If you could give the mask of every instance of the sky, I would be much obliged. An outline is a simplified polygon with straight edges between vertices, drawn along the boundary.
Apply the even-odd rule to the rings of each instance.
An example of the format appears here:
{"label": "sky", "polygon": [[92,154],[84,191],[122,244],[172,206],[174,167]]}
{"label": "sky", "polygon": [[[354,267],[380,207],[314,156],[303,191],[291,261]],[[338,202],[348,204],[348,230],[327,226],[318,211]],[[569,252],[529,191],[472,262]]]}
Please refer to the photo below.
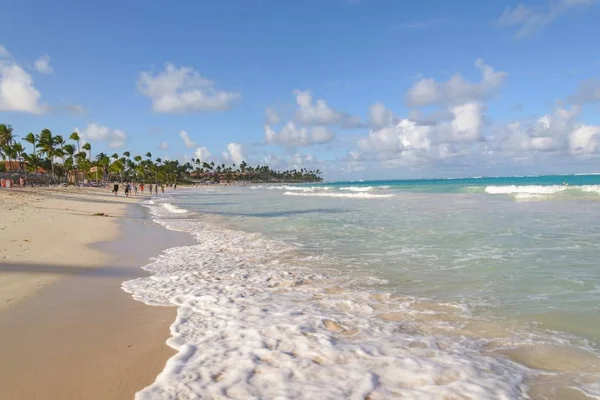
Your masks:
{"label": "sky", "polygon": [[300,168],[321,169],[326,180],[455,177],[600,172],[600,54],[596,38],[600,37],[600,0],[535,0],[519,2],[504,0],[309,0],[127,1],[23,0],[16,2],[3,1],[0,29],[0,123],[11,124],[18,137],[47,128],[66,137],[75,130],[92,146],[92,152],[144,154],[184,162],[197,158],[214,163],[267,165],[277,169]]}

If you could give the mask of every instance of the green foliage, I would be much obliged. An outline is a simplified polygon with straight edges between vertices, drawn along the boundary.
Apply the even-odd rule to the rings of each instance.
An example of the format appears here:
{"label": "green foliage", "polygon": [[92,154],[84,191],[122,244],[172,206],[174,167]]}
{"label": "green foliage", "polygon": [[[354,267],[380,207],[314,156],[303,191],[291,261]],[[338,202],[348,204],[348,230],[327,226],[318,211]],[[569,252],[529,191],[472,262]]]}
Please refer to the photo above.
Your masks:
{"label": "green foliage", "polygon": [[[253,182],[316,182],[322,180],[320,170],[297,169],[282,171],[275,171],[266,166],[253,167],[243,161],[237,165],[228,166],[224,164],[219,165],[198,159],[182,164],[178,161],[163,160],[159,157],[153,162],[151,152],[146,153],[144,159],[140,154],[131,158],[131,151],[124,151],[121,158],[117,152],[110,155],[100,152],[92,159],[92,147],[90,143],[85,143],[80,147],[80,135],[76,132],[71,133],[68,138],[75,143],[69,143],[60,135],[53,135],[49,129],[42,130],[38,135],[29,132],[22,140],[32,145],[32,153],[27,153],[22,143],[16,142],[12,126],[0,123],[0,158],[14,162],[8,164],[13,167],[17,162],[20,170],[35,173],[40,168],[51,172],[54,177],[65,180],[70,172],[80,171],[89,179],[98,179],[158,183],[171,183],[195,181],[228,182],[234,181]],[[98,172],[90,172],[91,167],[98,167]],[[5,168],[4,164],[0,164],[0,168]]]}

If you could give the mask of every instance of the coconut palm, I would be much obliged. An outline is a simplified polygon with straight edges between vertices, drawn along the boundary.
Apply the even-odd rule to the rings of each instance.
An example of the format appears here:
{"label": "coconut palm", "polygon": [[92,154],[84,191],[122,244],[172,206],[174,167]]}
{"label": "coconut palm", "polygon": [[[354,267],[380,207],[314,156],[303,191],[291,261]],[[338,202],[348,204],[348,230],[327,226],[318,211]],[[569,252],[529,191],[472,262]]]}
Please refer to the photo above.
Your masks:
{"label": "coconut palm", "polygon": [[23,170],[23,157],[25,153],[25,150],[22,144],[18,142],[15,142],[12,146],[12,154],[13,158],[19,162],[19,169]]}
{"label": "coconut palm", "polygon": [[77,144],[77,149],[78,153],[81,152],[80,141],[80,137],[78,133],[79,132],[74,132],[70,134],[69,139],[75,141]]}
{"label": "coconut palm", "polygon": [[55,157],[57,157],[57,142],[55,138],[49,129],[43,129],[39,135],[38,148],[37,152],[46,156],[49,160],[52,175],[55,176]]}
{"label": "coconut palm", "polygon": [[13,133],[13,129],[11,125],[4,124],[0,124],[0,158],[4,159],[8,158],[9,164],[10,169],[12,156],[13,151],[10,147],[14,141],[15,137]]}
{"label": "coconut palm", "polygon": [[98,168],[102,168],[103,174],[103,176],[107,176],[110,179],[109,169],[110,165],[110,159],[108,155],[102,152],[97,154],[96,159],[96,163]]}
{"label": "coconut palm", "polygon": [[[68,173],[69,171],[73,171],[75,166],[74,157],[76,150],[74,145],[70,144],[66,144],[63,148],[64,154],[63,159],[64,159],[65,173]],[[77,177],[75,175],[75,181]],[[77,183],[77,181],[74,182]]]}
{"label": "coconut palm", "polygon": [[41,166],[51,171],[53,176],[63,176],[75,169],[87,170],[94,165],[109,179],[118,174],[122,180],[127,179],[145,180],[151,177],[156,182],[179,182],[191,177],[202,177],[216,180],[223,178],[227,180],[236,179],[259,182],[264,181],[272,182],[276,181],[305,182],[321,181],[321,171],[304,168],[276,171],[265,165],[250,166],[246,161],[229,165],[223,164],[217,165],[213,162],[203,161],[197,157],[182,165],[179,161],[162,160],[160,157],[153,160],[150,152],[146,153],[144,158],[140,155],[131,158],[131,151],[124,151],[120,157],[118,153],[111,154],[99,153],[93,162],[91,143],[82,143],[78,132],[71,133],[68,138],[76,143],[68,144],[61,135],[53,135],[49,129],[44,129],[39,135],[27,134],[22,140],[32,145],[32,154],[25,154],[22,142],[16,143],[11,125],[0,124],[0,155],[3,159],[16,160],[20,163],[18,168],[33,172]]}
{"label": "coconut palm", "polygon": [[33,148],[33,153],[36,153],[36,144],[38,140],[38,137],[32,133],[30,131],[23,139],[23,140],[31,144]]}

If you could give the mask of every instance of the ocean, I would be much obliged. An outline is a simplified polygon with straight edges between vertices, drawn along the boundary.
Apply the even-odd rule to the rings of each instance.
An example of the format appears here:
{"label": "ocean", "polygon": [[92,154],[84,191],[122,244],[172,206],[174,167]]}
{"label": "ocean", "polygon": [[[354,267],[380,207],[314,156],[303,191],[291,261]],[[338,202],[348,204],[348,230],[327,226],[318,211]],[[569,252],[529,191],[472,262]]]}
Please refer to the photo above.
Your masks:
{"label": "ocean", "polygon": [[138,399],[234,398],[305,399],[600,399],[600,175],[550,176],[381,181],[286,185],[215,186],[171,191],[146,202],[154,221],[170,229],[188,232],[196,237],[198,245],[168,249],[145,267],[153,276],[125,282],[122,288],[146,304],[179,308],[168,344],[178,351],[152,385],[137,394]]}

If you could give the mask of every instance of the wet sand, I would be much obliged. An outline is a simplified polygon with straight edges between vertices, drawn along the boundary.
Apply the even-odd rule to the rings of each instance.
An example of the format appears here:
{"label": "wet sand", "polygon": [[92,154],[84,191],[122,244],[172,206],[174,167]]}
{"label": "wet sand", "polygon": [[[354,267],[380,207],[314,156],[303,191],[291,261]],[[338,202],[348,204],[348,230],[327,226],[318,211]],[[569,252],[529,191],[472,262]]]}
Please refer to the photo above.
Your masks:
{"label": "wet sand", "polygon": [[[118,218],[93,217],[77,223],[100,224],[94,228],[110,230],[113,223],[115,237],[108,238],[106,242],[82,248],[72,244],[69,248],[71,252],[83,252],[88,259],[83,265],[61,264],[61,258],[39,256],[39,262],[0,262],[0,272],[7,282],[11,282],[11,274],[18,270],[20,286],[27,289],[27,295],[0,310],[0,399],[132,399],[135,392],[152,383],[173,352],[164,342],[169,336],[169,326],[175,318],[175,308],[149,307],[134,300],[120,288],[121,282],[146,274],[139,268],[168,247],[193,243],[193,239],[187,234],[169,231],[151,222],[141,206],[124,204]],[[12,284],[10,294],[18,293],[18,285]],[[40,288],[32,284],[41,280],[46,283]],[[61,238],[59,234],[53,239],[60,245]],[[91,258],[100,266],[94,267]]]}

